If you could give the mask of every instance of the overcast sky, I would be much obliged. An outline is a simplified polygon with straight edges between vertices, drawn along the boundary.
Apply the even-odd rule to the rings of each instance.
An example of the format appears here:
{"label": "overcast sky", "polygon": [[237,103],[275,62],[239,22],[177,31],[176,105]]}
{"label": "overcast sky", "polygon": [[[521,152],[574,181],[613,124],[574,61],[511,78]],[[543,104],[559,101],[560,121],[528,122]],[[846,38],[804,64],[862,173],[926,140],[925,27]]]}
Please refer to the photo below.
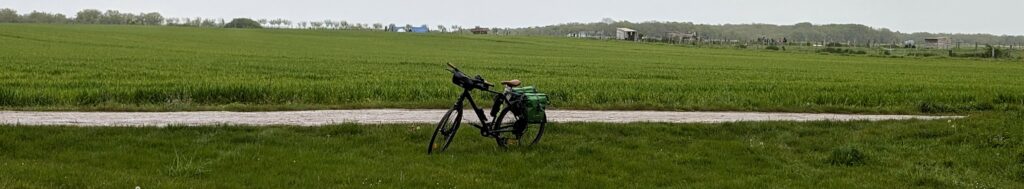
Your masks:
{"label": "overcast sky", "polygon": [[0,0],[0,7],[13,8],[23,14],[34,10],[72,15],[80,9],[119,10],[123,12],[160,12],[166,17],[192,17],[229,18],[241,17],[260,18],[283,18],[293,20],[312,20],[321,21],[325,19],[364,23],[428,24],[432,27],[439,24],[450,25],[497,27],[513,27],[538,26],[572,22],[596,22],[604,18],[634,21],[680,21],[709,24],[744,23],[792,24],[800,22],[809,22],[817,24],[834,23],[854,23],[906,32],[982,33],[1024,35],[1024,0],[777,0],[771,1],[755,0],[524,0],[490,1],[486,0]]}

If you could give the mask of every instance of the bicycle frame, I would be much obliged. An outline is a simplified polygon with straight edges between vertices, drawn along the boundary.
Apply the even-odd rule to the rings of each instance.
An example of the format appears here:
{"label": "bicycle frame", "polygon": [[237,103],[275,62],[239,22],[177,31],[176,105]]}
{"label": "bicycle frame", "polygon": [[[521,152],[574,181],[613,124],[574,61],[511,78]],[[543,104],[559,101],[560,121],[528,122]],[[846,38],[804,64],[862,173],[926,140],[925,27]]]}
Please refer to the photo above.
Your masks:
{"label": "bicycle frame", "polygon": [[[480,130],[482,136],[498,137],[499,134],[503,132],[511,132],[515,129],[511,127],[503,128],[493,128],[493,124],[495,120],[488,119],[483,109],[479,108],[471,94],[472,89],[464,89],[462,93],[454,105],[454,106],[461,114],[464,107],[464,102],[468,101],[481,124],[480,125],[474,124],[469,124]],[[508,99],[505,98],[503,93],[487,90],[482,90],[496,95],[496,99],[492,107],[492,113],[501,108],[499,105],[507,103]],[[493,119],[497,119],[495,116]]]}

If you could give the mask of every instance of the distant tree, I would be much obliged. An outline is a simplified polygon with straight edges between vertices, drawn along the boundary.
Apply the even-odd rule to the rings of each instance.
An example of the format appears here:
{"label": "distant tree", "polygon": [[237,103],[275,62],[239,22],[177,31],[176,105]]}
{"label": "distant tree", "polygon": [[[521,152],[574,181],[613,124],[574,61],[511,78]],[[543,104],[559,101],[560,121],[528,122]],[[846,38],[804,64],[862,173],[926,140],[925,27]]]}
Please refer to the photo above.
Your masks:
{"label": "distant tree", "polygon": [[76,15],[75,21],[78,23],[92,24],[96,24],[99,23],[103,13],[98,10],[94,9],[86,9],[78,12]]}
{"label": "distant tree", "polygon": [[38,23],[66,23],[68,18],[62,14],[52,14],[43,12],[33,11],[22,19],[18,19],[25,22]]}
{"label": "distant tree", "polygon": [[273,20],[269,20],[268,23],[273,27],[277,28],[283,23],[279,20],[281,19],[271,19]]}
{"label": "distant tree", "polygon": [[260,26],[264,26],[268,25],[269,22],[268,19],[259,19],[256,21],[262,25]]}
{"label": "distant tree", "polygon": [[7,8],[2,8],[4,9],[0,9],[0,23],[13,23],[18,22],[19,16],[16,10],[11,9]]}
{"label": "distant tree", "polygon": [[179,18],[168,18],[164,20],[165,24],[168,25],[174,26],[175,25],[179,25],[179,22],[182,20]]}
{"label": "distant tree", "polygon": [[321,22],[309,22],[310,26],[312,26],[313,29],[320,29],[322,27],[323,23]]}
{"label": "distant tree", "polygon": [[336,27],[335,25],[335,21],[328,19],[327,19],[322,22],[324,28],[332,29]]}
{"label": "distant tree", "polygon": [[437,31],[440,32],[447,32],[447,28],[443,25],[437,25]]}
{"label": "distant tree", "polygon": [[228,28],[262,28],[261,24],[258,22],[248,18],[235,18],[228,23],[223,26],[223,27]]}
{"label": "distant tree", "polygon": [[601,22],[601,23],[608,24],[613,24],[617,22],[618,21],[613,20],[615,19],[609,18],[603,18]]}
{"label": "distant tree", "polygon": [[348,23],[348,22],[343,20],[338,22],[338,27],[345,29],[350,27],[350,23]]}
{"label": "distant tree", "polygon": [[201,23],[197,26],[206,27],[216,27],[218,25],[216,20],[214,19],[202,19]]}
{"label": "distant tree", "polygon": [[158,25],[162,24],[165,20],[163,16],[161,14],[154,12],[150,13],[147,13],[142,15],[142,23],[146,25]]}
{"label": "distant tree", "polygon": [[118,11],[112,10],[108,10],[102,14],[100,18],[99,23],[104,24],[127,24],[128,22],[128,18],[123,14]]}
{"label": "distant tree", "polygon": [[303,21],[298,23],[297,24],[299,28],[301,28],[305,29],[308,24],[307,22]]}
{"label": "distant tree", "polygon": [[383,24],[379,23],[374,23],[372,27],[373,27],[373,29],[377,30],[381,30],[383,28]]}

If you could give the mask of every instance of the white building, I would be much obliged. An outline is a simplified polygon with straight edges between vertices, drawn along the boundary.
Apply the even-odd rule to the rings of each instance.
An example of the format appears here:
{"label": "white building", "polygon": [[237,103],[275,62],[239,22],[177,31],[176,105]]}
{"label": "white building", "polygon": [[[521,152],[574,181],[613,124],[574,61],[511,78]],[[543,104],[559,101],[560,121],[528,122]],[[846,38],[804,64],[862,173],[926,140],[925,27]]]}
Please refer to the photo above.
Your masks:
{"label": "white building", "polygon": [[637,33],[635,30],[627,28],[617,28],[616,31],[616,39],[634,41],[639,40]]}

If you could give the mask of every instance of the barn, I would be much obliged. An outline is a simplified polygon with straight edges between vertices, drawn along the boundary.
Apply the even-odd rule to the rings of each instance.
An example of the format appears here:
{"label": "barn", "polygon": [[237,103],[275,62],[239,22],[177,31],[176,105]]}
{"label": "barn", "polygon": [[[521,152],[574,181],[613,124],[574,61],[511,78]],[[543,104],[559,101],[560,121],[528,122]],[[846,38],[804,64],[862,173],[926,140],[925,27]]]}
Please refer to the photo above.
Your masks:
{"label": "barn", "polygon": [[488,34],[489,29],[487,28],[482,28],[478,26],[470,30],[473,34]]}
{"label": "barn", "polygon": [[952,40],[948,37],[934,37],[932,38],[925,38],[925,41],[926,47],[933,48],[940,48],[942,49],[949,48],[952,43]]}
{"label": "barn", "polygon": [[616,31],[616,39],[623,40],[635,41],[639,39],[637,32],[638,31],[628,28],[617,28]]}

